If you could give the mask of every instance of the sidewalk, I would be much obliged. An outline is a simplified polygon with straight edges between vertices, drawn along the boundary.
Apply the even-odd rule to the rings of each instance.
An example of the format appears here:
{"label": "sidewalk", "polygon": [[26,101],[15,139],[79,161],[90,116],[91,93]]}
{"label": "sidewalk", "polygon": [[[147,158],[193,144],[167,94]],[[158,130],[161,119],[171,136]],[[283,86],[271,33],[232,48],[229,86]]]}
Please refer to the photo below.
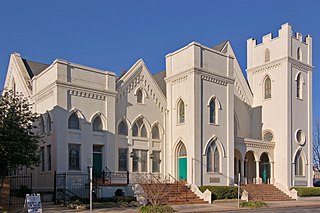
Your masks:
{"label": "sidewalk", "polygon": [[[214,212],[235,211],[240,211],[249,208],[238,208],[237,205],[238,204],[237,200],[217,200],[210,204],[197,204],[177,205],[171,206],[178,212]],[[280,208],[297,207],[301,207],[306,206],[304,207],[319,206],[320,208],[320,202],[316,199],[312,200],[311,198],[307,200],[289,201],[279,201],[267,202],[269,206],[264,208]],[[43,212],[48,213],[57,213],[55,212],[64,213],[73,212],[84,213],[88,213],[89,211],[88,209],[84,210],[78,210],[72,209],[58,205],[53,205],[49,203],[43,203]],[[124,208],[107,208],[93,209],[93,213],[100,213],[104,212],[115,213],[138,212],[140,208],[136,207],[132,207],[128,208],[122,207]]]}

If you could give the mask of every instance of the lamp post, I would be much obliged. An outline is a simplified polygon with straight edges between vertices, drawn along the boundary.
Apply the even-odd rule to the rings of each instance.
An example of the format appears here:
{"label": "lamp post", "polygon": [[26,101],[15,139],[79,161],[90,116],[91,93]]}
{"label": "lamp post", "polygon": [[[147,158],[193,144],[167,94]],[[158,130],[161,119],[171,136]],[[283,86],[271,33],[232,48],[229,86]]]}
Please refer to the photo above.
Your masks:
{"label": "lamp post", "polygon": [[93,170],[92,166],[88,166],[89,174],[89,179],[90,187],[89,191],[90,190],[89,192],[90,206],[90,213],[92,213],[92,193],[93,189],[92,184],[93,177],[92,172],[93,174]]}

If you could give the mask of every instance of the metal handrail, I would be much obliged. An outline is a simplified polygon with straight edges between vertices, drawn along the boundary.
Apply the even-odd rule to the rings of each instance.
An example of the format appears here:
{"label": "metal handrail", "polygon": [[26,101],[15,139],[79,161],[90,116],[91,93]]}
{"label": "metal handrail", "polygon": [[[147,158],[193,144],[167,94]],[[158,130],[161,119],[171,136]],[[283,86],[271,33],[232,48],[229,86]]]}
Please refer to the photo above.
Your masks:
{"label": "metal handrail", "polygon": [[[170,179],[171,177],[174,181],[174,185],[176,182],[177,188],[177,192],[181,192],[182,191],[181,188],[182,187],[183,189],[184,185],[175,178],[169,173],[168,172],[169,178],[169,182],[171,182]],[[186,197],[186,202],[188,199],[187,198],[188,190],[185,191]]]}

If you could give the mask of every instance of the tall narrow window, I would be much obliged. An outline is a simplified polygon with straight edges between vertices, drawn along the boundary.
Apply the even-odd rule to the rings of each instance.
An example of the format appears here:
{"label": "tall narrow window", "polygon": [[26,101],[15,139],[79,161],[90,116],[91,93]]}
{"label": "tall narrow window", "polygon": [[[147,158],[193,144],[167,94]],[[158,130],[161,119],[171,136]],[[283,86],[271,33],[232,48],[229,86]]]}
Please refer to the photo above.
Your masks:
{"label": "tall narrow window", "polygon": [[39,132],[40,134],[44,134],[45,132],[44,120],[42,115],[40,115],[39,120]]}
{"label": "tall narrow window", "polygon": [[265,79],[264,86],[264,94],[265,92],[264,96],[264,99],[268,99],[271,98],[271,80],[269,76],[268,75]]}
{"label": "tall narrow window", "polygon": [[210,123],[212,124],[216,124],[216,99],[214,98],[212,98],[209,104],[210,112]]}
{"label": "tall narrow window", "polygon": [[45,171],[45,156],[44,147],[41,147],[40,150],[41,166],[41,171]]}
{"label": "tall narrow window", "polygon": [[79,126],[79,119],[76,113],[72,113],[69,118],[68,121],[68,128],[71,129],[80,129]]}
{"label": "tall narrow window", "polygon": [[216,143],[212,142],[209,147],[207,153],[207,172],[219,172],[220,170],[220,156],[219,151],[216,145]]}
{"label": "tall narrow window", "polygon": [[160,151],[153,151],[152,166],[152,172],[160,172],[160,161],[161,163],[160,156]]}
{"label": "tall narrow window", "polygon": [[137,96],[137,103],[143,103],[143,94],[141,89],[139,89],[136,94]]}
{"label": "tall narrow window", "polygon": [[297,82],[296,80],[297,88],[297,98],[302,99],[302,77],[300,72],[297,77]]}
{"label": "tall narrow window", "polygon": [[119,156],[118,160],[119,158],[118,166],[119,171],[126,171],[128,170],[127,165],[128,160],[127,162],[128,154],[128,149],[123,148],[119,148],[118,152]]}
{"label": "tall narrow window", "polygon": [[127,136],[128,134],[128,129],[126,124],[125,121],[121,121],[118,126],[118,135],[123,135]]}
{"label": "tall narrow window", "polygon": [[47,145],[47,160],[48,168],[47,166],[49,172],[50,170],[51,172],[51,145]]}
{"label": "tall narrow window", "polygon": [[74,144],[69,144],[68,148],[69,150],[69,170],[80,170],[80,145]]}
{"label": "tall narrow window", "polygon": [[178,104],[178,121],[180,124],[185,122],[185,105],[183,100],[180,100]]}
{"label": "tall narrow window", "polygon": [[304,176],[304,166],[303,159],[300,151],[299,153],[297,153],[295,160],[295,175],[298,176]]}
{"label": "tall narrow window", "polygon": [[147,172],[147,150],[140,150],[134,149],[133,152],[132,169],[133,172]]}
{"label": "tall narrow window", "polygon": [[97,116],[94,120],[92,125],[93,131],[97,132],[101,132],[103,129],[102,120],[101,122],[101,117],[99,116]]}
{"label": "tall narrow window", "polygon": [[269,62],[270,60],[270,53],[269,49],[266,49],[265,52],[265,63]]}
{"label": "tall narrow window", "polygon": [[50,133],[51,131],[51,118],[49,113],[47,113],[47,119],[46,123],[47,133]]}
{"label": "tall narrow window", "polygon": [[297,60],[302,61],[302,53],[300,47],[298,47],[297,52]]}
{"label": "tall narrow window", "polygon": [[141,128],[141,137],[147,138],[147,131],[144,123]]}
{"label": "tall narrow window", "polygon": [[152,139],[160,139],[159,134],[159,130],[158,125],[155,125],[152,129]]}

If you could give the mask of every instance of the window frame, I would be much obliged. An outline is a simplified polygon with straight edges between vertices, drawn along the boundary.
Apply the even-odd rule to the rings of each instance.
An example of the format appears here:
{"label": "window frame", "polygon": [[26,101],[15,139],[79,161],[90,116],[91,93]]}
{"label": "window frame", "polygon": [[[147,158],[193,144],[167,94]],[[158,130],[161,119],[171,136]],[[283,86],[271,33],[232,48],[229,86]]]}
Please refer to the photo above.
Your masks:
{"label": "window frame", "polygon": [[185,124],[186,118],[185,114],[186,108],[185,101],[184,103],[183,99],[180,98],[177,105],[177,121],[178,125]]}
{"label": "window frame", "polygon": [[[96,116],[93,121],[92,124],[92,131],[95,132],[103,132],[103,123],[101,117],[102,116]],[[97,121],[100,122],[97,127],[96,125],[97,125],[96,123]]]}
{"label": "window frame", "polygon": [[[79,117],[76,112],[74,112],[69,116],[68,121],[68,129],[71,130],[80,130],[80,121]],[[78,119],[76,120],[70,120],[72,119]],[[75,123],[77,124],[74,124]]]}
{"label": "window frame", "polygon": [[211,142],[207,150],[207,173],[220,173],[221,169],[221,154],[216,142],[214,141],[212,142]]}
{"label": "window frame", "polygon": [[263,98],[264,100],[268,100],[272,98],[272,83],[271,79],[269,75],[266,75],[265,80],[264,78],[263,89],[264,93],[263,94]]}
{"label": "window frame", "polygon": [[[72,170],[77,171],[81,170],[81,144],[70,144],[69,142],[68,147],[68,170]],[[76,155],[77,156],[71,156],[71,153],[69,152],[73,151],[73,150],[77,152]],[[71,164],[75,163],[75,166]],[[75,162],[73,162],[74,160]]]}

